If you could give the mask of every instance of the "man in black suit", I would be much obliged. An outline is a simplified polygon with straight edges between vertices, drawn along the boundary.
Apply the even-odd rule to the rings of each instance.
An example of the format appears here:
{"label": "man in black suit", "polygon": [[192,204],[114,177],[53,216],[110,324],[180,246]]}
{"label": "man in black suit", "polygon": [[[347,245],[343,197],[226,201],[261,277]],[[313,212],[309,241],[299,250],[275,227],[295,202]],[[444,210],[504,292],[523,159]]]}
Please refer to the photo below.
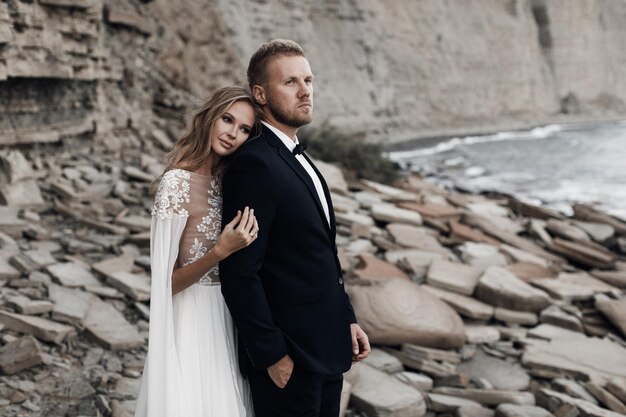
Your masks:
{"label": "man in black suit", "polygon": [[248,247],[237,252],[220,263],[222,291],[238,331],[241,370],[249,377],[256,417],[334,417],[338,415],[343,373],[355,362],[365,359],[370,351],[369,340],[358,324],[344,286],[335,240],[336,228],[331,196],[322,175],[302,150],[296,135],[298,128],[311,122],[313,106],[313,75],[302,48],[293,41],[275,40],[262,45],[251,58],[248,69],[248,81],[253,95],[263,110],[263,124],[260,136],[243,145],[231,161],[223,180],[223,218],[233,218],[240,207],[251,206],[258,222],[258,239]]}

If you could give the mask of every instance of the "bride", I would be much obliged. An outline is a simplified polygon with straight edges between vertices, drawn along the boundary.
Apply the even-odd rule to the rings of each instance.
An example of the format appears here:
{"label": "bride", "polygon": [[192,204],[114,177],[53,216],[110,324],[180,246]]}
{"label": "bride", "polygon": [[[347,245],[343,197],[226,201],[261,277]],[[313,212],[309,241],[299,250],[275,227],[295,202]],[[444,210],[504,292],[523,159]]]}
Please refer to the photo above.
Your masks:
{"label": "bride", "polygon": [[249,388],[238,369],[236,338],[232,321],[220,290],[218,262],[234,252],[251,244],[257,238],[258,226],[253,210],[245,206],[220,234],[222,206],[220,176],[226,158],[237,150],[257,128],[258,112],[255,102],[245,89],[240,87],[227,87],[219,90],[197,111],[188,130],[175,144],[173,150],[166,155],[168,165],[161,178],[152,211],[151,240],[151,264],[152,276],[149,342],[135,417],[244,417],[253,415]]}

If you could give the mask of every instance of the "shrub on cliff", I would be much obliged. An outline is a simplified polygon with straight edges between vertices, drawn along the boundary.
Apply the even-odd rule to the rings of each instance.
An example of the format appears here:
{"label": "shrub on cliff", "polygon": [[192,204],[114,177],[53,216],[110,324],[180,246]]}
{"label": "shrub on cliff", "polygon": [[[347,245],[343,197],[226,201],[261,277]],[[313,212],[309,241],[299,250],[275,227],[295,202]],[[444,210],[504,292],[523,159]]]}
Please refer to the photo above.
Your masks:
{"label": "shrub on cliff", "polygon": [[316,159],[337,164],[346,170],[348,178],[361,178],[387,184],[393,183],[399,177],[399,169],[394,163],[384,156],[384,149],[381,144],[367,143],[362,139],[334,129],[325,129],[312,132],[308,131],[303,132],[303,140],[308,142],[307,153]]}

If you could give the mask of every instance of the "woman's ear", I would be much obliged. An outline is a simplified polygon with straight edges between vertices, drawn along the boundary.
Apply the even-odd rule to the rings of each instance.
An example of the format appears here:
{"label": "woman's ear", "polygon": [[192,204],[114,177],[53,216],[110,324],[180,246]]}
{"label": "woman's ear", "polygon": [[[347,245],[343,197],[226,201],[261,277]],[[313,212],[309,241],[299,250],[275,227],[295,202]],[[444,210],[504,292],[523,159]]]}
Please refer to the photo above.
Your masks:
{"label": "woman's ear", "polygon": [[259,105],[265,105],[267,102],[265,95],[265,92],[263,87],[259,85],[254,85],[252,89],[252,94],[256,101]]}

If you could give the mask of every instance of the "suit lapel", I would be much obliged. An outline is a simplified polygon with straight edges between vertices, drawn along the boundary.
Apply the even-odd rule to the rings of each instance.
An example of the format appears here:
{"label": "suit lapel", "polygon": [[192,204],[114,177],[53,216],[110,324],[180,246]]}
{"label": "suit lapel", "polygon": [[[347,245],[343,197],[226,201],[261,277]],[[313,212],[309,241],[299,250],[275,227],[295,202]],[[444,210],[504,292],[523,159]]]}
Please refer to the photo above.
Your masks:
{"label": "suit lapel", "polygon": [[333,204],[329,189],[325,180],[323,176],[316,166],[312,161],[307,155],[303,153],[303,155],[309,163],[315,172],[319,179],[322,185],[323,191],[328,205],[330,222],[330,226],[331,240],[332,240],[336,233],[336,223]]}
{"label": "suit lapel", "polygon": [[[280,156],[291,169],[296,173],[299,178],[306,186],[318,210],[321,219],[327,232],[331,232],[330,228],[316,189],[310,176],[294,155],[290,152],[275,134],[263,125],[264,134],[267,135],[268,143],[276,148]],[[327,200],[329,203],[329,214],[332,212],[329,198],[326,196]],[[331,224],[334,224],[334,215],[331,215]],[[322,180],[323,187],[326,195],[326,189]],[[317,173],[317,169],[311,164]]]}

